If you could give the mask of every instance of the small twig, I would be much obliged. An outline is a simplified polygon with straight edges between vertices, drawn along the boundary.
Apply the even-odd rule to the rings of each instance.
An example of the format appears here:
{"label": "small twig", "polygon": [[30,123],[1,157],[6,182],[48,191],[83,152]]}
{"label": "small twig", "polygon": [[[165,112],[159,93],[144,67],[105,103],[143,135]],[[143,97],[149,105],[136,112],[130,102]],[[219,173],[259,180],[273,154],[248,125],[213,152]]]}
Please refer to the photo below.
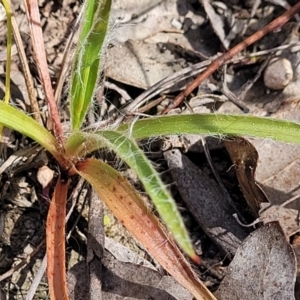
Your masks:
{"label": "small twig", "polygon": [[[81,192],[84,187],[86,181],[81,178],[77,184],[76,188],[74,189],[72,194],[71,197],[73,199],[72,201],[72,205],[66,217],[66,224],[71,215],[74,210],[76,204]],[[79,213],[77,218],[68,234],[67,233],[66,240],[68,241],[78,222],[86,203],[87,197],[85,197],[82,205],[81,212]]]}
{"label": "small twig", "polygon": [[238,98],[242,99],[243,100],[246,94],[258,79],[261,77],[262,73],[268,64],[271,58],[272,57],[268,57],[260,66],[258,71],[257,72],[255,76],[252,80],[249,80],[242,86],[240,91],[239,92]]}
{"label": "small twig", "polygon": [[12,268],[6,272],[4,274],[0,275],[0,282],[9,277],[15,272],[19,270],[24,266],[30,261],[32,257],[36,255],[44,243],[45,241],[44,239],[32,252],[17,265]]}
{"label": "small twig", "polygon": [[212,61],[204,61],[188,67],[174,73],[158,82],[145,91],[141,94],[128,105],[125,109],[121,111],[117,119],[110,117],[109,119],[94,123],[87,127],[86,130],[94,129],[98,129],[106,126],[112,123],[112,127],[115,127],[122,123],[127,114],[128,115],[137,110],[144,104],[160,93],[165,92],[174,87],[174,82],[178,83],[202,72],[206,66],[208,66]]}
{"label": "small twig", "polygon": [[137,112],[139,113],[143,113],[149,110],[159,104],[168,97],[165,96],[163,96],[147,104],[140,108],[139,108]]}
{"label": "small twig", "polygon": [[287,200],[280,205],[280,207],[284,207],[292,202],[296,200],[300,197],[299,193],[298,195],[295,196]]}
{"label": "small twig", "polygon": [[273,21],[263,28],[234,47],[213,61],[209,67],[195,79],[192,83],[188,85],[186,89],[177,96],[174,100],[161,114],[167,114],[171,109],[175,108],[181,104],[184,99],[206,79],[228,60],[239,53],[247,47],[260,39],[268,33],[276,29],[281,28],[300,8],[300,1],[290,9]]}
{"label": "small twig", "polygon": [[243,113],[248,113],[249,109],[243,104],[243,100],[244,100],[246,94],[249,90],[259,78],[260,78],[263,71],[266,67],[270,61],[270,57],[269,57],[261,64],[254,78],[247,81],[242,87],[239,92],[237,96],[228,88],[226,80],[226,67],[227,65],[225,63],[224,70],[224,79],[222,88],[222,92],[229,100],[235,104],[245,112]]}
{"label": "small twig", "polygon": [[293,47],[300,46],[300,42],[293,42],[295,43],[291,43],[283,45],[269,49],[264,50],[255,52],[245,55],[234,58],[233,58],[229,61],[226,63],[231,63],[235,64],[246,59],[259,56],[262,56],[278,52],[279,51],[285,50]]}
{"label": "small twig", "polygon": [[140,95],[131,103],[127,106],[125,110],[125,114],[121,115],[115,122],[115,125],[120,125],[123,120],[126,114],[137,110],[141,106],[151,99],[155,96],[169,89],[174,86],[174,82],[178,82],[200,73],[204,68],[210,64],[210,61],[204,61],[192,66],[183,69],[179,71],[174,73],[158,82],[151,87]]}
{"label": "small twig", "polygon": [[71,194],[69,199],[72,199],[72,204],[66,216],[66,224],[74,210],[75,206],[77,202],[77,199],[83,188],[85,181],[82,179],[81,178],[74,189],[73,188],[72,194]]}
{"label": "small twig", "polygon": [[260,218],[256,219],[256,220],[249,224],[243,224],[239,219],[236,213],[234,214],[233,215],[233,216],[237,222],[237,223],[243,227],[252,227],[259,223],[263,222],[262,221]]}
{"label": "small twig", "polygon": [[114,90],[122,96],[127,102],[132,101],[132,99],[129,95],[125,89],[123,89],[116,84],[106,81],[105,80],[104,86],[105,84],[105,87],[109,89]]}
{"label": "small twig", "polygon": [[76,20],[74,27],[71,32],[66,43],[65,49],[63,54],[62,65],[61,63],[60,73],[57,80],[57,85],[55,91],[55,99],[56,103],[59,103],[60,98],[63,85],[64,82],[68,71],[70,67],[69,60],[70,62],[70,52],[73,42],[74,37],[79,27],[80,22],[82,17],[83,9],[81,9],[79,15]]}
{"label": "small twig", "polygon": [[43,277],[46,270],[47,264],[47,257],[45,254],[40,267],[36,274],[34,279],[26,296],[26,299],[24,300],[32,300],[34,297],[36,293],[36,291]]}
{"label": "small twig", "polygon": [[245,113],[248,113],[249,111],[249,110],[245,104],[240,100],[239,99],[232,91],[228,88],[226,78],[226,71],[227,69],[225,64],[224,69],[224,77],[222,89],[222,93],[233,103]]}
{"label": "small twig", "polygon": [[22,69],[25,79],[26,86],[31,106],[31,111],[33,118],[41,124],[42,124],[42,120],[39,106],[37,100],[36,94],[32,77],[29,67],[29,63],[28,63],[25,51],[25,47],[20,34],[19,27],[16,20],[14,16],[14,12],[13,11],[12,18],[12,25],[14,37],[18,51],[18,53],[20,60]]}

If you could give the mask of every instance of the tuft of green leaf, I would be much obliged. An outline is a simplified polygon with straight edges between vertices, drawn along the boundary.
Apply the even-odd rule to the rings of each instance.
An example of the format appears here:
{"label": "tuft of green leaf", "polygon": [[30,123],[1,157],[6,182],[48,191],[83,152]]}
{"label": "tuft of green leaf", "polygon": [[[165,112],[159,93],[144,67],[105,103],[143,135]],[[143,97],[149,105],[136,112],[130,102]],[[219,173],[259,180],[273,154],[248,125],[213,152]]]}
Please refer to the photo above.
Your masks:
{"label": "tuft of green leaf", "polygon": [[135,171],[155,205],[162,218],[180,246],[185,252],[191,255],[192,248],[188,241],[187,236],[180,217],[173,201],[164,187],[158,175],[147,159],[131,138],[137,139],[158,136],[177,134],[203,134],[220,136],[233,135],[247,135],[273,139],[287,142],[300,143],[300,124],[296,123],[268,118],[264,118],[248,116],[207,114],[191,114],[193,115],[168,116],[156,117],[137,121],[133,124],[126,124],[122,125],[115,131],[101,131],[96,134],[78,133],[73,134],[66,143],[66,151],[67,155],[76,156],[80,157],[97,149],[105,146],[114,151]]}
{"label": "tuft of green leaf", "polygon": [[[135,172],[142,183],[146,191],[152,200],[156,208],[162,219],[174,237],[181,249],[194,260],[198,262],[198,257],[195,252],[184,224],[174,201],[161,180],[159,175],[142,151],[135,142],[124,135],[113,131],[104,131],[97,134],[86,134],[76,135],[78,138],[78,142],[84,135],[87,140],[92,141],[96,144],[100,143],[106,146],[117,154],[122,160],[128,164],[131,169]],[[74,142],[66,145],[66,149],[67,153],[70,153],[67,145],[73,145],[78,144]]]}
{"label": "tuft of green leaf", "polygon": [[62,163],[63,159],[59,151],[60,146],[54,136],[45,128],[32,118],[28,116],[23,112],[1,101],[0,102],[0,124],[11,129],[19,132],[33,139],[47,150],[57,159],[59,163]]}
{"label": "tuft of green leaf", "polygon": [[215,298],[205,286],[198,278],[178,248],[172,240],[164,227],[161,223],[145,204],[142,198],[136,191],[132,185],[117,171],[102,161],[90,158],[80,162],[76,166],[77,173],[88,181],[96,191],[107,206],[119,220],[145,248],[153,258],[159,262],[174,278],[191,292],[196,299],[216,300]]}
{"label": "tuft of green leaf", "polygon": [[[284,142],[291,143],[300,144],[300,124],[288,121],[269,118],[256,117],[245,115],[200,114],[193,114],[189,115],[160,116],[147,119],[138,120],[133,124],[124,124],[115,130],[118,132],[135,139],[139,139],[171,135],[194,134],[224,137],[233,135],[240,136],[250,136],[273,139]],[[106,145],[92,138],[88,139],[84,133],[74,133],[67,141],[68,146],[66,150],[70,155],[79,156],[90,153]],[[103,132],[95,132],[101,134]]]}
{"label": "tuft of green leaf", "polygon": [[82,25],[79,37],[79,42],[77,48],[71,79],[71,85],[69,98],[70,100],[70,110],[72,129],[75,130],[79,130],[83,122],[88,109],[93,97],[99,73],[101,53],[103,55],[103,49],[108,28],[111,5],[111,0],[89,0],[84,2],[83,13],[83,17]]}
{"label": "tuft of green leaf", "polygon": [[201,114],[191,114],[189,115],[182,115],[160,116],[136,121],[134,124],[124,124],[115,130],[119,132],[126,134],[130,131],[130,136],[135,139],[181,134],[200,134],[223,137],[228,135],[249,136],[267,138],[289,143],[300,144],[300,124],[294,122],[283,120],[245,115]]}

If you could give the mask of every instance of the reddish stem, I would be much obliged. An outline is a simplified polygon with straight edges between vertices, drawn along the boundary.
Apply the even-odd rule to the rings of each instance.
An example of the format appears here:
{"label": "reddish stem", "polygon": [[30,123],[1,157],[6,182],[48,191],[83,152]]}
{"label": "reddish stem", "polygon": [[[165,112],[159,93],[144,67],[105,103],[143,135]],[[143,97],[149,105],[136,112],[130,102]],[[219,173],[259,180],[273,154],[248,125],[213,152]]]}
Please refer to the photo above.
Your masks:
{"label": "reddish stem", "polygon": [[168,106],[161,114],[166,114],[174,108],[178,107],[185,98],[195,89],[206,79],[213,73],[222,65],[227,61],[250,45],[254,43],[260,39],[268,33],[283,26],[300,8],[300,1],[269,24],[263,28],[259,30],[254,34],[245,40],[229,50],[225,53],[213,61],[209,67],[203,72],[193,81],[187,86],[185,90],[180,93]]}
{"label": "reddish stem", "polygon": [[52,121],[54,133],[59,143],[62,144],[63,142],[63,132],[57,107],[54,96],[54,92],[52,87],[51,82],[46,56],[46,52],[44,46],[43,35],[38,6],[37,0],[25,0],[26,7],[26,11],[31,31],[31,36],[36,63],[40,79],[42,83],[44,90],[50,114]]}

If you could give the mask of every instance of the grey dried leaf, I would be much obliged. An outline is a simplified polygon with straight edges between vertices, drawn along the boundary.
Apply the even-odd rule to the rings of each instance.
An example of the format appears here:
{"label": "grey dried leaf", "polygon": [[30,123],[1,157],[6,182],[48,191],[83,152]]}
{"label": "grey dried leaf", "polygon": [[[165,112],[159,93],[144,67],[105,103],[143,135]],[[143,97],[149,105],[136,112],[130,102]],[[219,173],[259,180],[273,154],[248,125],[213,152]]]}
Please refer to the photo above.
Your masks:
{"label": "grey dried leaf", "polygon": [[219,300],[236,300],[240,299],[247,300],[258,300],[262,299],[267,300],[281,299],[290,300],[294,299],[294,288],[296,277],[296,261],[294,253],[291,247],[287,241],[278,223],[272,222],[258,229],[249,236],[238,249],[234,258],[228,268],[228,272],[221,284],[219,289],[215,294]]}
{"label": "grey dried leaf", "polygon": [[[106,70],[107,76],[117,81],[130,85],[144,89],[146,89],[166,77],[183,68],[183,62],[177,58],[168,50],[160,51],[156,44],[151,44],[140,41],[130,41],[116,46],[109,49]],[[171,65],[168,63],[172,61]]]}
{"label": "grey dried leaf", "polygon": [[[300,146],[296,145],[279,142],[268,139],[263,140],[255,138],[249,138],[249,141],[254,145],[259,155],[259,159],[256,174],[256,179],[263,189],[270,201],[274,205],[281,205],[286,201],[300,193],[299,180]],[[299,201],[295,201],[288,206],[289,208],[298,209],[300,208]],[[299,110],[295,111],[299,114]]]}
{"label": "grey dried leaf", "polygon": [[207,176],[204,175],[202,171],[177,149],[164,152],[165,158],[170,168],[170,172],[182,197],[190,211],[203,229],[217,245],[230,255],[233,255],[241,242],[247,235],[245,229],[238,225],[236,221],[233,217],[234,210],[232,208],[228,199],[221,192],[219,187],[216,182]]}
{"label": "grey dried leaf", "polygon": [[286,237],[287,238],[296,233],[300,231],[299,216],[299,210],[298,210],[277,205],[271,205],[268,203],[261,203],[261,209],[259,212],[260,218],[264,223],[264,224],[268,223],[272,221],[278,221]]}
{"label": "grey dried leaf", "polygon": [[193,299],[192,295],[170,276],[164,276],[159,272],[141,265],[137,265],[118,261],[106,252],[103,264],[103,299],[107,300],[130,299],[159,299],[182,300],[191,300]]}
{"label": "grey dried leaf", "polygon": [[[102,295],[94,295],[96,299],[101,297],[106,300],[132,299],[159,299],[182,300],[191,300],[193,299],[192,295],[170,276],[164,276],[159,272],[141,265],[137,265],[132,263],[127,263],[116,260],[111,254],[106,251],[104,257],[102,269],[102,276],[98,275],[100,281],[102,278]],[[78,263],[68,271],[68,286],[70,294],[70,299],[75,300],[81,300],[86,299],[89,292],[88,283],[88,272],[86,262],[83,261]]]}

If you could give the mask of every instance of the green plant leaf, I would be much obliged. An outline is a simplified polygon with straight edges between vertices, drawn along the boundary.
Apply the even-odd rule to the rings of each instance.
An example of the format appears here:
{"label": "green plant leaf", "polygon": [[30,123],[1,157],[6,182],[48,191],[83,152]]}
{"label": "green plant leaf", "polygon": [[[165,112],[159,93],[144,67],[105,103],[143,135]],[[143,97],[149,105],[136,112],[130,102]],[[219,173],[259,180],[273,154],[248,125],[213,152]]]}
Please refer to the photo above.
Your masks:
{"label": "green plant leaf", "polygon": [[[156,137],[168,135],[201,134],[222,137],[229,135],[245,136],[245,135],[264,138],[267,138],[289,143],[300,143],[300,124],[288,121],[269,118],[256,117],[245,115],[200,114],[189,114],[191,115],[162,116],[139,120],[132,124],[123,124],[115,130],[132,138],[138,139]],[[76,133],[71,135],[67,142],[70,155],[76,156],[80,157],[105,146],[104,144],[99,141],[93,139],[88,139],[86,135],[82,133]],[[96,133],[102,134],[102,131]]]}
{"label": "green plant leaf", "polygon": [[[156,117],[137,121],[133,124],[126,124],[122,125],[117,129],[118,133],[111,131],[102,131],[97,134],[88,134],[80,133],[71,136],[67,143],[66,150],[67,154],[80,157],[97,149],[106,145],[113,150],[136,172],[143,183],[146,190],[156,206],[158,211],[168,227],[173,233],[182,227],[180,222],[173,228],[169,224],[176,216],[170,216],[170,211],[173,211],[173,203],[168,201],[169,197],[165,189],[161,189],[161,183],[159,177],[147,159],[141,154],[139,149],[136,144],[126,137],[135,138],[157,137],[162,135],[183,134],[203,134],[220,136],[233,135],[248,135],[279,140],[285,142],[300,143],[300,125],[292,122],[273,119],[248,116],[203,114],[193,114],[191,115],[169,116]],[[177,241],[183,249],[183,245],[179,241],[175,235]],[[167,206],[160,205],[164,202]]]}
{"label": "green plant leaf", "polygon": [[89,159],[79,162],[76,166],[77,172],[90,183],[97,192],[106,205],[120,221],[136,238],[145,248],[153,258],[159,262],[175,279],[185,287],[198,299],[216,300],[215,298],[197,277],[189,264],[185,259],[178,248],[172,241],[165,228],[145,204],[141,197],[130,183],[118,172],[108,165],[101,161],[94,159]]}
{"label": "green plant leaf", "polygon": [[63,159],[59,152],[60,146],[55,138],[47,129],[42,126],[36,121],[21,111],[1,101],[0,102],[0,124],[19,132],[33,139],[51,153],[60,163]]}
{"label": "green plant leaf", "polygon": [[89,0],[84,2],[83,20],[76,53],[71,77],[70,100],[70,106],[71,122],[73,130],[78,130],[81,126],[83,122],[89,106],[93,98],[99,72],[101,54],[103,55],[103,49],[105,45],[105,40],[108,28],[109,18],[111,6],[111,0]]}
{"label": "green plant leaf", "polygon": [[269,118],[256,117],[245,115],[233,115],[211,114],[191,114],[189,115],[160,116],[136,121],[134,124],[123,124],[116,130],[136,139],[178,134],[203,134],[213,136],[223,137],[227,135],[252,136],[272,139],[289,143],[300,143],[300,124],[288,121]]}
{"label": "green plant leaf", "polygon": [[[89,142],[94,141],[95,145],[101,143],[106,145],[110,149],[116,152],[116,153],[122,160],[126,162],[137,175],[141,181],[146,191],[152,200],[157,210],[167,227],[173,235],[175,239],[184,252],[197,262],[198,258],[194,250],[183,222],[176,205],[173,199],[165,187],[158,174],[150,162],[144,154],[142,150],[140,150],[136,143],[120,133],[112,131],[104,131],[97,134],[86,134],[76,135],[80,138],[85,137]],[[67,142],[66,147],[66,152],[68,156],[70,153]],[[72,143],[74,146],[76,143]]]}

